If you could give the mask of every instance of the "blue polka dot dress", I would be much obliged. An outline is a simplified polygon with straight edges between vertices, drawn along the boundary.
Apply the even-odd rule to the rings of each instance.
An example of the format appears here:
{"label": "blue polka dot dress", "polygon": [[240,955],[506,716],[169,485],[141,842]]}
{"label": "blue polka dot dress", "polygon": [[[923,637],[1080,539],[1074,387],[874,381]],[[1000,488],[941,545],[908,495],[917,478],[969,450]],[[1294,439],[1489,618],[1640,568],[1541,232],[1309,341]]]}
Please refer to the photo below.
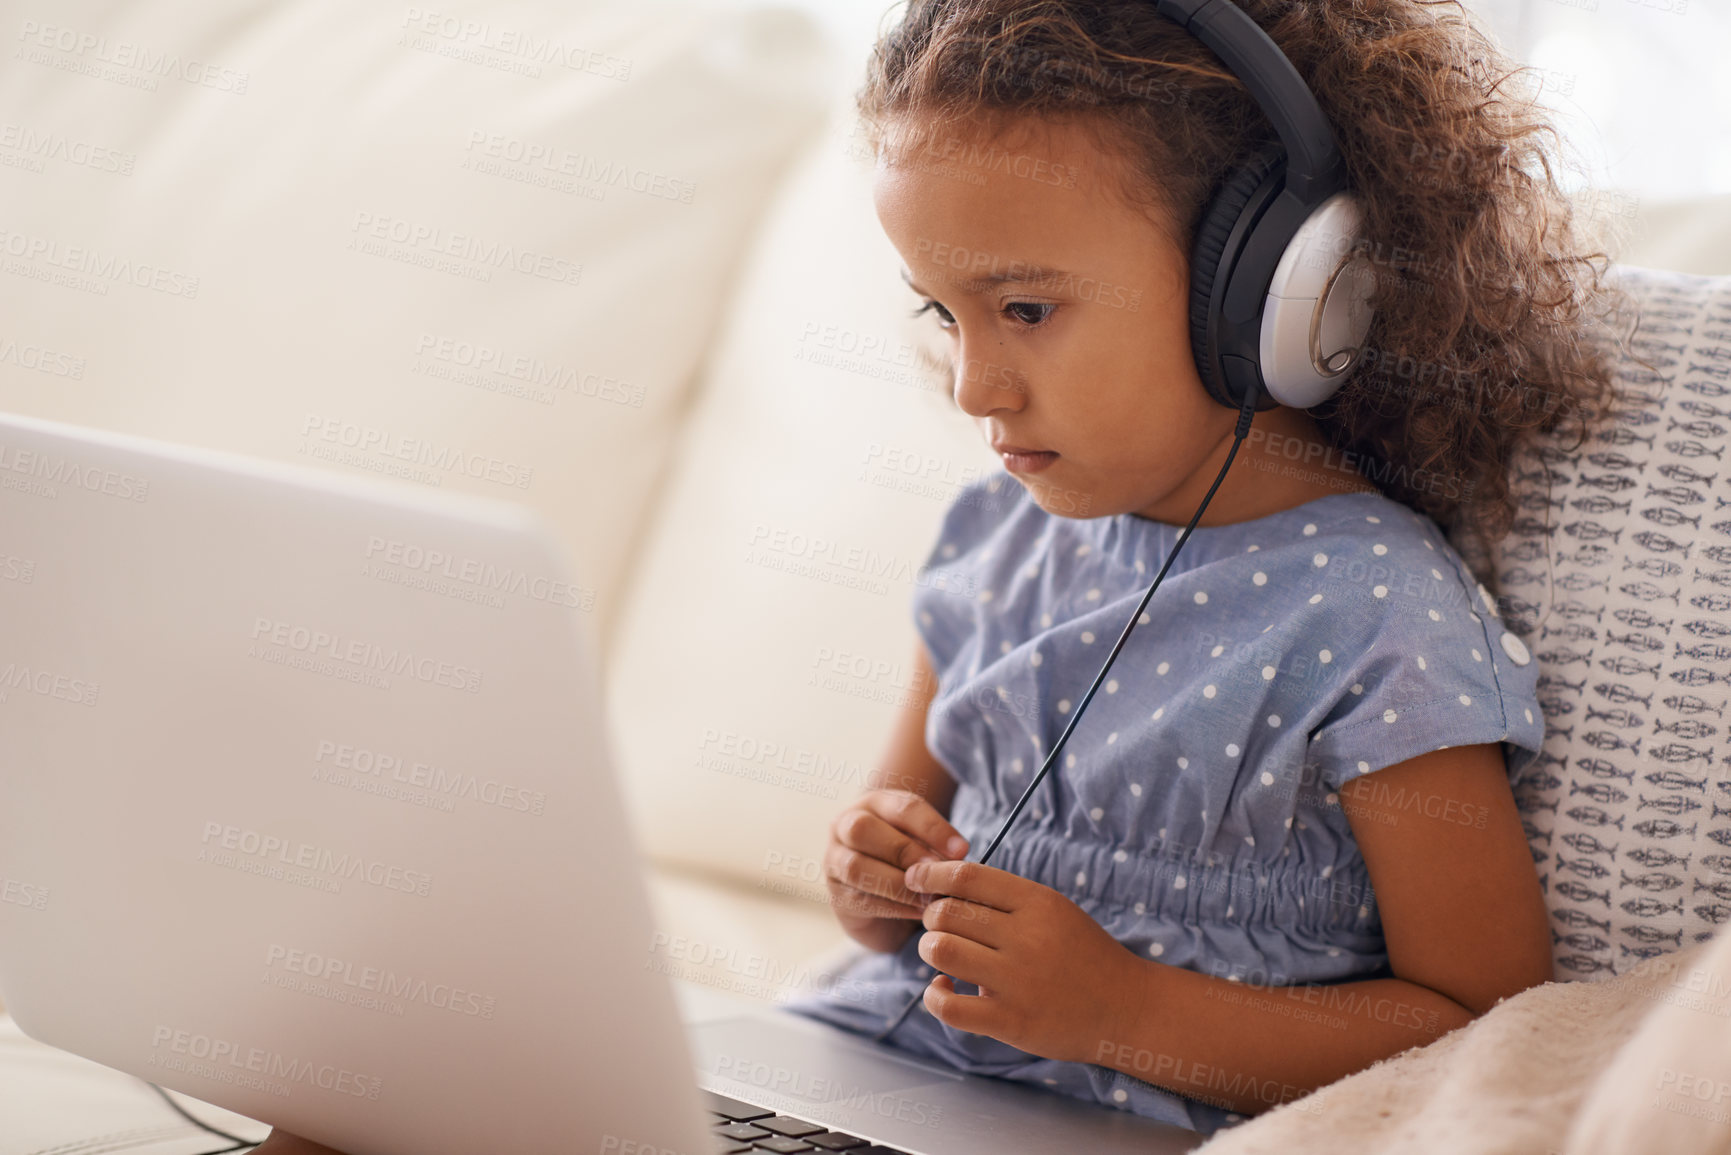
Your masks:
{"label": "blue polka dot dress", "polygon": [[[1387,975],[1387,958],[1374,893],[1338,793],[1345,782],[1445,746],[1502,742],[1512,782],[1535,762],[1543,737],[1534,660],[1433,522],[1376,493],[1333,494],[1259,519],[1194,530],[1053,767],[989,863],[1065,893],[1128,949],[1163,963],[1252,984],[1328,983]],[[1182,529],[1130,514],[1076,520],[1046,513],[1008,473],[996,472],[966,487],[947,511],[912,608],[940,685],[928,713],[927,746],[958,783],[950,816],[977,860],[1061,733]],[[947,1027],[918,1005],[886,1041],[967,1072],[1014,1079],[1208,1133],[1239,1118],[1100,1065],[1047,1060],[996,1040]],[[934,974],[917,954],[918,930],[897,953],[869,953],[823,990],[788,1002],[789,1009],[871,1036],[881,1031]]]}

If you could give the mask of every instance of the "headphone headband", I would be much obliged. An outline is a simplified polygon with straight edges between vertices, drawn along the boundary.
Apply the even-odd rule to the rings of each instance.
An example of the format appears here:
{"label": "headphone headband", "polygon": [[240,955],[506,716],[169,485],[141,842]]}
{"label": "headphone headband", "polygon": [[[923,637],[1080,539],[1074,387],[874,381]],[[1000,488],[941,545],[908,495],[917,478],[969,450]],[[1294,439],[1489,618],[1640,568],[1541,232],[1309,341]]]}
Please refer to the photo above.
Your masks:
{"label": "headphone headband", "polygon": [[1307,206],[1314,206],[1347,186],[1346,169],[1328,122],[1309,87],[1267,33],[1230,0],[1155,0],[1156,11],[1185,29],[1218,55],[1243,84],[1276,131],[1286,152],[1285,187]]}

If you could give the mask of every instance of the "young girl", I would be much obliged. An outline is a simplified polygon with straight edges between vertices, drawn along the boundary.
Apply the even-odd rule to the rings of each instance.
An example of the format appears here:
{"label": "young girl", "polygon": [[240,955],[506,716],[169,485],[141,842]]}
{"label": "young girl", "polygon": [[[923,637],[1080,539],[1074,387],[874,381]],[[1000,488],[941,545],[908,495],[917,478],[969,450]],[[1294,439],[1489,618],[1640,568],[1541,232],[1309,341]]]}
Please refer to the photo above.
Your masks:
{"label": "young girl", "polygon": [[1536,759],[1544,733],[1533,658],[1449,539],[1492,544],[1511,524],[1510,461],[1537,433],[1588,425],[1610,397],[1608,354],[1585,336],[1589,305],[1613,296],[1581,247],[1538,140],[1545,122],[1508,93],[1510,67],[1461,14],[1422,0],[1236,0],[1290,58],[1330,119],[1363,210],[1376,313],[1365,353],[1338,395],[1312,412],[1279,407],[1256,415],[1251,434],[1048,775],[986,866],[977,860],[1044,760],[1227,456],[1236,415],[1206,395],[1190,351],[1189,252],[1201,211],[1224,177],[1275,138],[1253,100],[1209,50],[1141,0],[915,0],[875,50],[860,101],[876,157],[874,204],[951,352],[955,400],[1004,459],[1005,470],[965,488],[947,512],[913,605],[929,702],[902,718],[874,787],[833,822],[826,868],[838,918],[868,953],[822,993],[788,1006],[970,1072],[1017,1080],[1208,1132],[1455,1029],[1503,998],[1553,977],[1546,911],[1509,785]]}

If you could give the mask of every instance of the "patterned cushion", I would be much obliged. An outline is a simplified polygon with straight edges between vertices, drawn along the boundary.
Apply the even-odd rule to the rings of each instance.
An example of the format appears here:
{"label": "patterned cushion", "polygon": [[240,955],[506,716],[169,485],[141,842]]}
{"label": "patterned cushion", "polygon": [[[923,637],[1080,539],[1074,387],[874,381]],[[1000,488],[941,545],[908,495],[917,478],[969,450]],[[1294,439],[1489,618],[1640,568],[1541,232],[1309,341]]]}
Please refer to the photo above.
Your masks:
{"label": "patterned cushion", "polygon": [[1502,593],[1499,609],[1540,660],[1539,694],[1548,720],[1544,755],[1515,790],[1552,916],[1558,978],[1597,979],[1624,972],[1640,960],[1704,940],[1731,917],[1731,525],[1731,277],[1709,278],[1624,266],[1614,271],[1634,299],[1642,319],[1631,346],[1652,368],[1627,360],[1618,367],[1626,397],[1610,422],[1585,444],[1570,449],[1555,438],[1516,466],[1519,519],[1492,559]]}

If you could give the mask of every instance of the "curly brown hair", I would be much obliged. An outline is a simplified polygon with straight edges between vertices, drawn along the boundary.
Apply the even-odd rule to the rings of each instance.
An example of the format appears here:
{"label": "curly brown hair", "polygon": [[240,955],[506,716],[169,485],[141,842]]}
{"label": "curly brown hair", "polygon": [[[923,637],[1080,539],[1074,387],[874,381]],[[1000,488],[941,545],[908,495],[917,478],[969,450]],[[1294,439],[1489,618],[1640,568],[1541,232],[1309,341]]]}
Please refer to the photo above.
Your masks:
{"label": "curly brown hair", "polygon": [[[1362,254],[1377,271],[1366,351],[1335,398],[1311,411],[1334,448],[1357,459],[1385,494],[1435,519],[1476,553],[1505,536],[1516,514],[1510,474],[1516,457],[1542,434],[1585,437],[1616,400],[1615,355],[1626,347],[1628,310],[1602,249],[1588,252],[1588,231],[1559,187],[1547,140],[1560,145],[1526,69],[1512,63],[1456,0],[1236,0],[1294,64],[1331,124],[1364,215]],[[960,121],[1007,126],[1026,116],[1084,126],[1139,178],[1120,190],[1189,254],[1204,208],[1232,170],[1279,139],[1245,88],[1202,43],[1159,14],[1150,0],[910,0],[902,19],[875,44],[856,102],[872,155],[903,154]],[[1422,479],[1454,477],[1446,489]]]}

